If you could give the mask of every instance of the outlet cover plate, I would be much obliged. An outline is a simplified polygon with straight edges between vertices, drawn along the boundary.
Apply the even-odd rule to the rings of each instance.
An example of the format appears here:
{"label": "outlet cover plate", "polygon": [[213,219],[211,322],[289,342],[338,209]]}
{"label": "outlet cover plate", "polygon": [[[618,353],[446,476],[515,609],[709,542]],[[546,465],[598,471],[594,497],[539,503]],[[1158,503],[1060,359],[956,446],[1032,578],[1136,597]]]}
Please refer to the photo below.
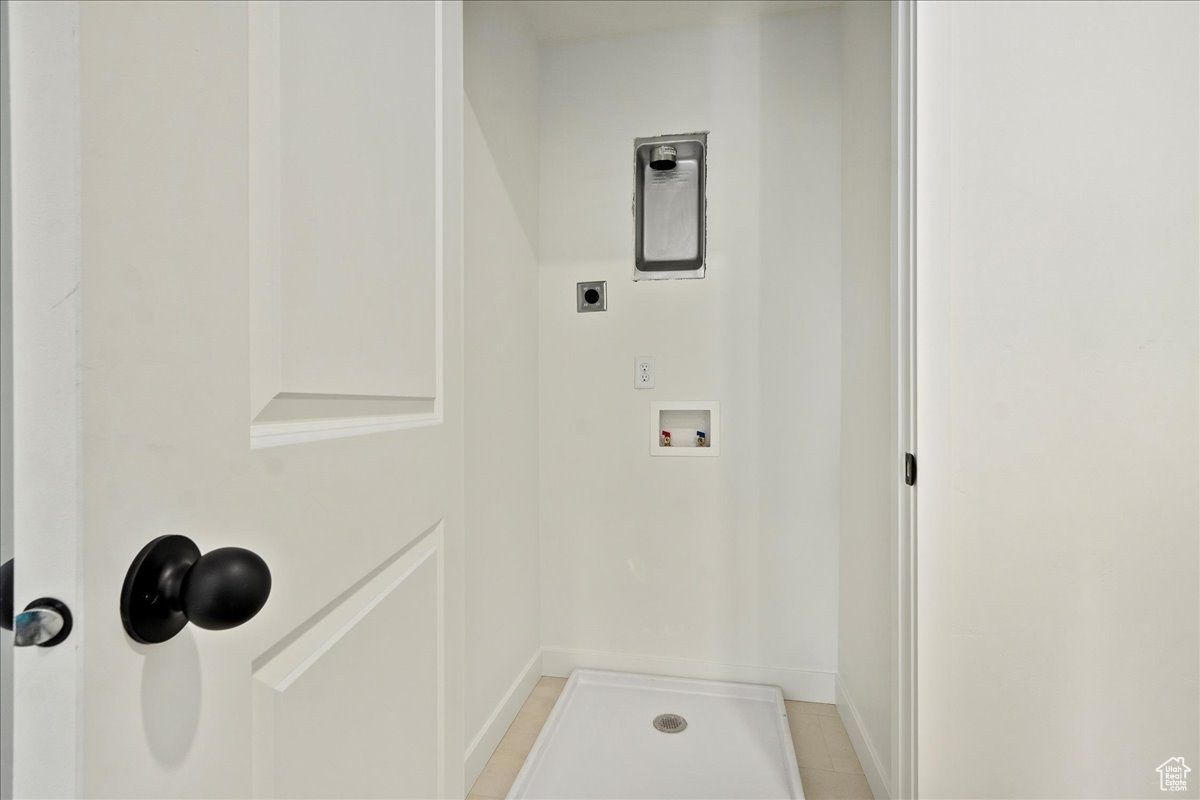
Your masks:
{"label": "outlet cover plate", "polygon": [[606,299],[606,281],[577,282],[577,312],[605,312],[607,307]]}
{"label": "outlet cover plate", "polygon": [[634,389],[651,389],[655,388],[655,361],[653,357],[635,357],[635,368]]}

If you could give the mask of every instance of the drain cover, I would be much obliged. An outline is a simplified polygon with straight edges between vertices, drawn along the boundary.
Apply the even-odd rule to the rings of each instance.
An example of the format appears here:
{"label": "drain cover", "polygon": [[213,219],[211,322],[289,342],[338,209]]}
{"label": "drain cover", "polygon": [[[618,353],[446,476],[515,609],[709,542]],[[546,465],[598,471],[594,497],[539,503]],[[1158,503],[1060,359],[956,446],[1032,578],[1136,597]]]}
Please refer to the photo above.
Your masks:
{"label": "drain cover", "polygon": [[666,713],[655,717],[653,721],[653,725],[656,730],[666,733],[679,733],[686,729],[688,724],[685,718],[677,714],[671,713]]}

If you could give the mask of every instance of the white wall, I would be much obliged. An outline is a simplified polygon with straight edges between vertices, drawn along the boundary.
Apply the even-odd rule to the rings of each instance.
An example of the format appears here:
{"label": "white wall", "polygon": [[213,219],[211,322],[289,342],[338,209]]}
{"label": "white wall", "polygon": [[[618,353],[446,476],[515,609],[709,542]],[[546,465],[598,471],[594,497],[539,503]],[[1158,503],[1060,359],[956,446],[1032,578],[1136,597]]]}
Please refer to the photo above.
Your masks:
{"label": "white wall", "polygon": [[465,116],[466,491],[467,577],[466,712],[469,786],[498,741],[533,681],[539,676],[538,485],[538,277],[535,250],[537,213],[538,49],[518,4],[505,2],[467,2],[464,13],[466,103]]}
{"label": "white wall", "polygon": [[877,798],[890,795],[893,664],[895,522],[890,501],[898,478],[892,425],[891,348],[892,313],[890,240],[891,46],[891,3],[853,0],[842,5],[841,45],[843,102],[842,147],[842,340],[838,659],[838,704]]}
{"label": "white wall", "polygon": [[[840,361],[840,124],[837,8],[706,29],[601,38],[548,46],[542,62],[540,376],[542,613],[546,671],[563,673],[580,664],[778,683],[793,696],[832,702],[837,653],[837,558]],[[703,280],[633,282],[631,205],[634,137],[709,130],[708,272]],[[647,452],[648,404],[673,399],[720,401],[723,438],[719,459],[651,458]],[[579,280],[608,280],[608,312],[577,315],[573,291]],[[641,354],[657,358],[657,389],[633,390],[633,360]]]}
{"label": "white wall", "polygon": [[1158,797],[1157,765],[1182,755],[1191,768],[1190,797],[1200,794],[1200,629],[1198,401],[1200,397],[1200,251],[1199,6],[1192,2],[935,3],[921,7],[918,20],[918,457],[919,792],[925,797]]}

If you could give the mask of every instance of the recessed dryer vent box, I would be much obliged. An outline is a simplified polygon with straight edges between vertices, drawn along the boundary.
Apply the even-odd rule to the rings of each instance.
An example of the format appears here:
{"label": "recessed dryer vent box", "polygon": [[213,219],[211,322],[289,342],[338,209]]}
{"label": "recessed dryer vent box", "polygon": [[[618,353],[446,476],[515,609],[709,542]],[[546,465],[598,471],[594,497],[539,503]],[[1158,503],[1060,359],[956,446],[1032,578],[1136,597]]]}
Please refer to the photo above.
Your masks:
{"label": "recessed dryer vent box", "polygon": [[704,277],[706,240],[706,167],[707,132],[635,139],[635,193],[634,204],[635,238],[635,280],[644,280]]}
{"label": "recessed dryer vent box", "polygon": [[[649,451],[651,456],[674,457],[717,457],[720,453],[721,438],[719,414],[719,403],[714,401],[657,401],[650,404],[650,422]],[[662,436],[664,431],[671,433],[671,446],[664,446]],[[699,430],[705,433],[706,446],[699,446],[697,439]]]}

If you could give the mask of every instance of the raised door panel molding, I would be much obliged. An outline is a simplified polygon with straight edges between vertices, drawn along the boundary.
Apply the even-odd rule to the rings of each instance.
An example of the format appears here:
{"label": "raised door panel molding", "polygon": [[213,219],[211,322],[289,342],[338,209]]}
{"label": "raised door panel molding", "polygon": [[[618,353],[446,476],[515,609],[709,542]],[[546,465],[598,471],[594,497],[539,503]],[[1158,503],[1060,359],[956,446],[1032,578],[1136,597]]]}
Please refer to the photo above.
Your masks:
{"label": "raised door panel molding", "polygon": [[444,796],[438,779],[445,756],[441,748],[443,607],[441,561],[442,527],[438,526],[327,610],[305,624],[257,663],[253,672],[253,789],[255,797],[345,797],[374,796],[427,798]]}
{"label": "raised door panel molding", "polygon": [[[251,296],[251,433],[254,446],[318,438],[440,422],[443,193],[441,8],[436,2],[322,2],[262,2],[249,5],[249,201]],[[379,424],[343,424],[368,417]]]}

